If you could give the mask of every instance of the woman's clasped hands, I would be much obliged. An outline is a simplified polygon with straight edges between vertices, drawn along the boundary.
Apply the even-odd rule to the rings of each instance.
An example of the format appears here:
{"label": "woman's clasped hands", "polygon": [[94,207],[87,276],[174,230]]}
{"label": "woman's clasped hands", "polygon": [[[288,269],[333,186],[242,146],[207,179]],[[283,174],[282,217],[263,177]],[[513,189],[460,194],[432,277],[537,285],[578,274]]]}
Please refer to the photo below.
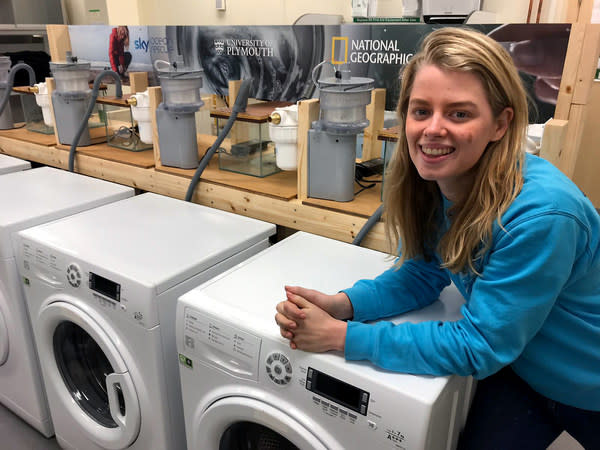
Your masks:
{"label": "woman's clasped hands", "polygon": [[286,300],[277,304],[275,320],[279,327],[281,335],[290,341],[290,348],[314,352],[323,352],[331,350],[343,351],[346,337],[346,324],[344,320],[353,317],[352,305],[346,294],[342,292],[332,295],[325,294],[319,291],[296,286],[285,286]]}

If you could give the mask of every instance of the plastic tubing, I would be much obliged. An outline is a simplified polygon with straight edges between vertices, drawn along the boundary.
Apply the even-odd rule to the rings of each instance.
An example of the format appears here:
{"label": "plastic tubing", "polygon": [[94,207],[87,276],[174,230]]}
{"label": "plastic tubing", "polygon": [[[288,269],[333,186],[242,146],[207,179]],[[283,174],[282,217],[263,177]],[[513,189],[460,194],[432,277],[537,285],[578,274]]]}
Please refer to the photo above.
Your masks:
{"label": "plastic tubing", "polygon": [[378,222],[382,215],[383,211],[383,203],[378,208],[368,219],[352,242],[353,245],[359,246],[364,238],[375,224]]}
{"label": "plastic tubing", "polygon": [[202,173],[208,164],[211,158],[227,135],[232,127],[236,119],[239,112],[245,111],[252,83],[252,78],[243,81],[234,104],[232,108],[232,112],[222,131],[219,134],[217,138],[201,160],[197,169],[196,170],[190,183],[185,197],[185,201],[191,201],[192,199],[195,188],[200,179]]}
{"label": "plastic tubing", "polygon": [[24,63],[18,63],[12,67],[9,73],[9,77],[7,83],[6,93],[0,102],[0,114],[2,114],[5,108],[8,103],[10,96],[14,83],[14,79],[16,74],[19,70],[24,69],[29,73],[29,86],[33,86],[36,81],[35,74],[32,68],[28,65]]}
{"label": "plastic tubing", "polygon": [[91,98],[86,112],[74,138],[71,145],[69,155],[69,163],[68,170],[73,173],[74,169],[74,163],[76,148],[83,133],[87,125],[87,122],[92,112],[99,94],[99,90],[101,81],[105,76],[110,76],[115,80],[116,90],[116,95],[118,98],[122,98],[122,84],[119,75],[115,72],[111,70],[104,70],[98,74],[94,81]]}

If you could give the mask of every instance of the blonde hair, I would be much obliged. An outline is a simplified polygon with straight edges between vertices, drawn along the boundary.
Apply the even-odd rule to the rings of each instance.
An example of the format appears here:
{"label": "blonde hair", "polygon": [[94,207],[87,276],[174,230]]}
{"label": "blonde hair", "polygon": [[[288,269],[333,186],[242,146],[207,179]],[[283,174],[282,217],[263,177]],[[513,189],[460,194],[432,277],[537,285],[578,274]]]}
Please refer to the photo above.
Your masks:
{"label": "blonde hair", "polygon": [[[393,252],[401,242],[401,256],[398,265],[407,259],[421,257],[428,260],[436,250],[441,258],[443,266],[455,273],[468,269],[477,274],[475,263],[490,247],[494,220],[501,225],[500,218],[522,189],[524,156],[522,145],[528,122],[528,107],[527,96],[518,73],[508,52],[494,40],[479,32],[464,28],[443,28],[430,33],[424,40],[418,53],[407,63],[401,74],[401,88],[397,109],[400,125],[398,144],[387,174],[384,191],[387,236]],[[473,184],[466,197],[455,203],[450,210],[450,228],[440,237],[443,207],[441,195],[435,181],[428,181],[421,178],[411,160],[404,128],[410,95],[416,74],[423,65],[434,65],[444,70],[473,73],[481,80],[495,118],[507,107],[513,108],[514,114],[503,137],[489,145],[474,168],[476,173]]]}

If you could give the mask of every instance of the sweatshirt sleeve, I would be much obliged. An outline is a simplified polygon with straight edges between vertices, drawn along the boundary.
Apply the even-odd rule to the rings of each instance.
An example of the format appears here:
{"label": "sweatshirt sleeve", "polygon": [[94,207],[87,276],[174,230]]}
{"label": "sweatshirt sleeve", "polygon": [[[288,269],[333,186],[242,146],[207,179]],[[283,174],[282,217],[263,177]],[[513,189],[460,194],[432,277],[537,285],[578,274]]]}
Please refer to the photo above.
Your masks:
{"label": "sweatshirt sleeve", "polygon": [[372,280],[361,280],[357,282],[350,288],[342,291],[350,298],[354,312],[353,320],[361,322],[400,314],[409,311],[422,308],[434,302],[438,297],[443,288],[450,284],[450,279],[446,271],[440,268],[439,260],[437,258],[427,262],[421,259],[406,260],[400,268],[392,267]]}
{"label": "sweatshirt sleeve", "polygon": [[481,276],[474,281],[469,299],[462,309],[464,318],[455,322],[431,322],[394,324],[384,321],[373,324],[365,324],[352,321],[348,323],[345,345],[345,357],[349,360],[368,360],[383,368],[407,373],[437,375],[460,374],[484,378],[514,361],[543,325],[567,279],[578,253],[583,250],[576,244],[582,242],[582,230],[575,217],[560,214],[546,215],[531,218],[500,233],[488,256]]}

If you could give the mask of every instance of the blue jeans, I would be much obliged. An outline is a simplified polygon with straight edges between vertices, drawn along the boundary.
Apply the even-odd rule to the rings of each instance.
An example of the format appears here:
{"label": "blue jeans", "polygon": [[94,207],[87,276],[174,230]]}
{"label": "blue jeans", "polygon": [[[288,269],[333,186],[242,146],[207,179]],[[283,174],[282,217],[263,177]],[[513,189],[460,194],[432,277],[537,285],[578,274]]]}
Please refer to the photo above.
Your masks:
{"label": "blue jeans", "polygon": [[544,450],[565,430],[587,450],[600,450],[600,411],[583,410],[550,400],[536,392],[508,366],[497,373],[478,382],[477,388],[465,428],[459,439],[458,450],[510,450],[515,449]]}

